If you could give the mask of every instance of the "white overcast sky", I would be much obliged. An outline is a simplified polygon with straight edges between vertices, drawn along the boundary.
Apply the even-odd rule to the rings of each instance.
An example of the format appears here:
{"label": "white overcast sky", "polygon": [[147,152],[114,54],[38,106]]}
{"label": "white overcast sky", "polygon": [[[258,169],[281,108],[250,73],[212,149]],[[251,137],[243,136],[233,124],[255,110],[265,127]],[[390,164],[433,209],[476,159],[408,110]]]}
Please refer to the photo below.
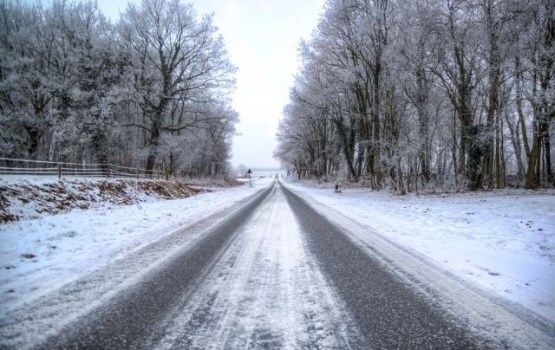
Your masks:
{"label": "white overcast sky", "polygon": [[[234,95],[233,105],[239,114],[241,121],[237,126],[238,132],[242,135],[234,137],[232,162],[234,166],[244,164],[250,167],[278,167],[278,162],[272,157],[276,142],[277,126],[284,107],[288,100],[288,94],[298,67],[298,48],[301,38],[308,39],[316,25],[323,8],[325,0],[183,0],[193,4],[199,15],[214,13],[214,23],[219,29],[224,38],[232,63],[238,67],[237,80],[237,89]],[[103,13],[116,20],[120,11],[126,8],[128,0],[97,0],[98,6]]]}

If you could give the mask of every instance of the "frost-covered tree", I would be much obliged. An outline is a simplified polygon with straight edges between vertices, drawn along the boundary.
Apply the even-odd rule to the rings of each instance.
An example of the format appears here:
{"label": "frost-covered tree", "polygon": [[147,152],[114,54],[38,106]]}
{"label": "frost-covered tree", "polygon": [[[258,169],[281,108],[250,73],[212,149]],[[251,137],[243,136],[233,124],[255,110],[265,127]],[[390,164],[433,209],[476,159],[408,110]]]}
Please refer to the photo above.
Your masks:
{"label": "frost-covered tree", "polygon": [[119,24],[120,43],[125,51],[130,55],[132,88],[139,112],[128,125],[137,127],[145,130],[148,153],[146,164],[147,171],[153,171],[159,152],[160,139],[166,133],[178,132],[195,126],[194,121],[204,118],[203,104],[210,103],[215,97],[233,86],[232,72],[236,69],[229,63],[223,40],[213,25],[211,16],[204,16],[200,21],[191,5],[185,5],[177,0],[145,0],[139,5],[129,4]]}
{"label": "frost-covered tree", "polygon": [[0,120],[2,127],[0,131],[0,150],[4,156],[19,157],[35,157],[44,154],[46,146],[44,140],[52,123],[48,108],[53,97],[52,90],[52,84],[46,68],[48,64],[46,54],[37,48],[40,39],[39,34],[44,26],[43,10],[39,5],[25,6],[19,3],[1,1],[0,6]]}
{"label": "frost-covered tree", "polygon": [[555,4],[548,0],[537,0],[529,2],[517,1],[513,8],[514,13],[518,13],[517,20],[519,30],[513,33],[519,39],[514,59],[515,65],[516,103],[521,127],[524,147],[527,158],[527,168],[525,186],[529,188],[534,188],[540,185],[542,178],[555,185],[551,158],[552,146],[550,142],[550,136],[553,131],[550,127],[555,117]]}
{"label": "frost-covered tree", "polygon": [[39,4],[27,5],[9,2],[2,3],[3,26],[2,39],[2,71],[5,76],[2,80],[2,115],[8,131],[4,137],[17,136],[16,129],[25,130],[18,135],[22,143],[5,155],[24,157],[75,160],[83,155],[84,150],[91,148],[97,160],[105,161],[107,151],[100,152],[100,145],[95,146],[94,140],[107,126],[97,124],[101,118],[106,119],[107,97],[112,86],[117,84],[121,72],[115,67],[117,59],[113,55],[113,49],[110,45],[109,24],[100,13],[93,2],[71,3],[53,1],[50,7],[43,7]]}
{"label": "frost-covered tree", "polygon": [[525,178],[525,186],[532,188],[553,181],[551,160],[553,111],[553,70],[554,4],[547,0],[418,0],[407,2],[392,0],[329,0],[311,40],[301,45],[302,68],[293,88],[278,135],[280,142],[275,156],[292,165],[304,176],[323,176],[312,171],[317,165],[315,154],[322,152],[307,141],[318,138],[318,129],[312,121],[325,120],[333,138],[325,140],[339,150],[333,156],[338,168],[325,168],[324,176],[338,177],[345,173],[351,181],[365,181],[373,190],[387,186],[399,193],[437,187],[475,190],[516,185]]}
{"label": "frost-covered tree", "polygon": [[56,0],[45,4],[0,0],[0,156],[106,164],[110,162],[164,173],[168,175],[217,175],[227,172],[231,139],[238,116],[231,108],[228,96],[234,85],[233,75],[235,68],[228,60],[222,38],[214,27],[210,16],[199,18],[192,7],[175,0],[145,0],[140,5],[130,4],[115,26],[102,15],[93,0],[71,2]]}

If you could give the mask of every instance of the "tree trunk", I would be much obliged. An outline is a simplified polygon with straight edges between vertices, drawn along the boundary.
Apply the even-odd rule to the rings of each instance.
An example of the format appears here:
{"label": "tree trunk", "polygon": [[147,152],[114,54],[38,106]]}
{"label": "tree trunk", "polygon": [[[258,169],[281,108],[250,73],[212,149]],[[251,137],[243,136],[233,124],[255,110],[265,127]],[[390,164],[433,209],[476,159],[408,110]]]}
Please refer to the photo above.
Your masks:
{"label": "tree trunk", "polygon": [[524,166],[522,155],[522,147],[520,143],[520,129],[518,120],[514,125],[510,120],[508,115],[506,113],[505,117],[509,130],[512,144],[514,150],[517,163],[517,177],[519,182],[523,180],[525,171]]}
{"label": "tree trunk", "polygon": [[487,133],[488,137],[487,150],[485,157],[484,178],[487,185],[490,189],[494,187],[494,177],[496,180],[496,187],[500,188],[499,173],[498,175],[499,166],[497,150],[499,141],[496,136],[498,136],[496,119],[498,119],[499,101],[500,73],[500,54],[498,44],[497,24],[494,19],[494,10],[492,1],[485,1],[484,7],[489,43],[488,76],[488,81],[489,85],[488,90],[487,121]]}
{"label": "tree trunk", "polygon": [[528,165],[525,184],[525,188],[530,189],[534,189],[540,186],[540,163],[541,159],[542,137],[542,124],[536,121],[534,123],[532,140],[533,139],[531,152],[528,158]]}
{"label": "tree trunk", "polygon": [[417,110],[419,118],[419,134],[420,138],[419,149],[419,156],[422,179],[425,184],[429,183],[431,175],[431,156],[430,141],[429,118],[427,104],[428,104],[427,87],[424,67],[420,66],[417,70],[416,74],[417,80]]}
{"label": "tree trunk", "polygon": [[355,170],[353,162],[353,157],[354,149],[352,149],[352,144],[351,140],[348,140],[347,132],[344,125],[342,118],[335,118],[334,121],[336,125],[338,133],[339,138],[342,145],[342,149],[347,163],[349,174],[353,181],[356,182],[358,181],[358,176]]}
{"label": "tree trunk", "polygon": [[381,103],[380,92],[381,58],[378,54],[376,54],[379,58],[376,59],[376,64],[374,72],[373,87],[373,101],[371,110],[372,130],[372,140],[371,144],[372,148],[371,155],[371,167],[373,175],[371,183],[373,189],[379,189],[382,187],[383,179],[383,173],[381,165],[381,151],[380,128],[380,113]]}
{"label": "tree trunk", "polygon": [[546,129],[546,131],[544,135],[544,140],[543,145],[544,143],[545,165],[546,172],[547,177],[547,181],[554,186],[555,186],[555,179],[552,168],[551,159],[551,155],[550,150],[551,146],[550,143],[549,124],[547,124]]}
{"label": "tree trunk", "polygon": [[503,144],[503,135],[501,131],[503,128],[502,120],[499,120],[499,116],[497,116],[496,126],[496,135],[495,139],[496,143],[495,150],[495,170],[496,188],[500,189],[505,187],[505,170],[503,155],[504,155]]}
{"label": "tree trunk", "polygon": [[158,149],[160,133],[160,126],[155,121],[151,128],[149,144],[149,151],[146,166],[146,170],[147,174],[152,174],[158,153]]}

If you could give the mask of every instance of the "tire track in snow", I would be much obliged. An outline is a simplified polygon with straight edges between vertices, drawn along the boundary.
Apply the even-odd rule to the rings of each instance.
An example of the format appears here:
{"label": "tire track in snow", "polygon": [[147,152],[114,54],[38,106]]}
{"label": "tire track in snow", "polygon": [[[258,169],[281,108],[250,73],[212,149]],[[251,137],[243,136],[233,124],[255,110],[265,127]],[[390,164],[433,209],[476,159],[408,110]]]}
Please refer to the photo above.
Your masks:
{"label": "tire track in snow", "polygon": [[509,305],[500,304],[482,291],[476,289],[452,275],[422,260],[409,251],[399,247],[385,239],[368,227],[359,224],[351,218],[340,214],[331,208],[285,187],[284,191],[295,213],[303,217],[303,228],[307,234],[308,245],[321,262],[322,270],[337,287],[338,293],[342,295],[366,340],[377,348],[383,348],[502,349],[553,349],[554,335],[552,328],[546,327]]}
{"label": "tire track in snow", "polygon": [[[11,331],[13,339],[5,347],[17,349],[33,347],[39,349],[76,348],[99,349],[143,349],[146,338],[157,334],[160,322],[171,308],[188,295],[194,293],[196,282],[211,270],[213,265],[233,242],[239,229],[270,193],[272,188],[268,187],[249,198],[244,204],[204,232],[199,237],[183,247],[179,246],[180,239],[173,241],[164,238],[164,246],[168,243],[178,246],[161,251],[168,256],[152,266],[132,264],[131,269],[116,270],[120,274],[140,266],[142,271],[132,283],[123,282],[120,288],[102,295],[99,300],[87,298],[90,289],[94,289],[95,284],[89,277],[71,284],[60,300],[55,296],[46,300],[47,305],[41,305],[39,328],[29,335],[25,334],[21,326],[15,325],[20,332],[16,334],[13,323],[4,324],[0,321],[0,329]],[[68,315],[72,318],[44,334],[37,333],[49,320],[57,320],[65,315],[59,307],[73,300],[77,298],[77,304],[71,305],[71,310],[87,301],[93,306],[84,306],[84,314]],[[28,320],[32,323],[32,315],[22,315],[24,321]],[[151,260],[141,257],[139,263]],[[110,277],[101,273],[93,279],[103,276]],[[187,233],[177,230],[176,235]],[[118,282],[110,280],[110,285]],[[53,315],[48,314],[50,310],[54,311]],[[85,283],[85,290],[80,286]],[[146,247],[143,252],[148,253]],[[158,245],[154,244],[155,251]]]}
{"label": "tire track in snow", "polygon": [[180,306],[174,309],[166,321],[165,337],[160,341],[154,339],[146,346],[161,349],[181,348],[204,349],[269,348],[314,348],[339,349],[358,348],[362,341],[350,316],[345,310],[344,304],[337,296],[320,271],[314,259],[309,253],[295,217],[284,197],[282,190],[278,187],[256,211],[237,237],[193,295]]}

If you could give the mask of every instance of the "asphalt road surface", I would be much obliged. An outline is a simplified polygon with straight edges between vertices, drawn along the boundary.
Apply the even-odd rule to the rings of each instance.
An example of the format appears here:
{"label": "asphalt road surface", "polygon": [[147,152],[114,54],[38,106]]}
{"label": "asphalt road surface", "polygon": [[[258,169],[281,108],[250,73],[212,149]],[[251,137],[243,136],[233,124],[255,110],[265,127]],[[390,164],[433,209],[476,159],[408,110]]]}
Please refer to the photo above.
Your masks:
{"label": "asphalt road surface", "polygon": [[293,192],[277,182],[253,198],[215,227],[210,228],[194,246],[181,252],[148,273],[136,283],[70,323],[33,346],[38,349],[476,349],[510,346],[500,341],[493,342],[469,330],[462,317],[453,315],[432,299],[421,289],[417,290],[397,274],[385,263],[363,249]]}

